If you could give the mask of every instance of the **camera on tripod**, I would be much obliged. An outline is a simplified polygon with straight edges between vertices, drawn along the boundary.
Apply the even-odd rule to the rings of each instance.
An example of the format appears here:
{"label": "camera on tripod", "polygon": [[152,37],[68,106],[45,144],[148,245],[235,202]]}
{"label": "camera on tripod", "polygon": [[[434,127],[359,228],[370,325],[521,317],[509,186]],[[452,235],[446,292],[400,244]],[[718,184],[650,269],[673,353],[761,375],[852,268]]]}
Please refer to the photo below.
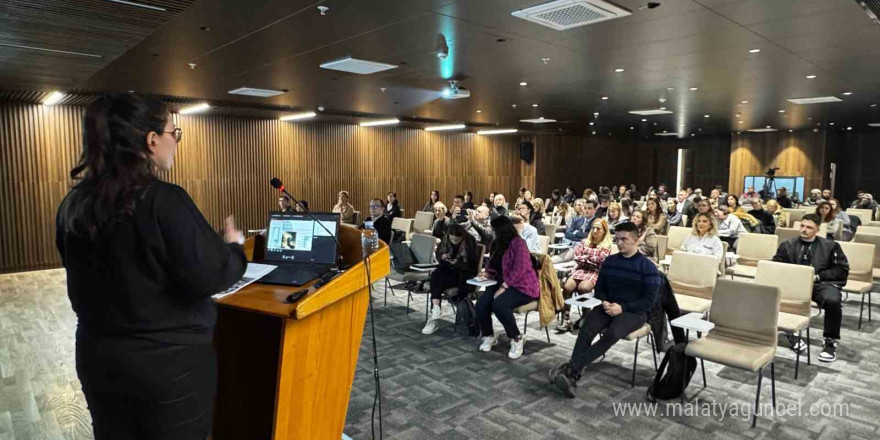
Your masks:
{"label": "camera on tripod", "polygon": [[776,171],[780,169],[779,167],[774,167],[776,168],[768,168],[768,170],[766,172],[766,176],[771,178],[775,176],[776,172]]}

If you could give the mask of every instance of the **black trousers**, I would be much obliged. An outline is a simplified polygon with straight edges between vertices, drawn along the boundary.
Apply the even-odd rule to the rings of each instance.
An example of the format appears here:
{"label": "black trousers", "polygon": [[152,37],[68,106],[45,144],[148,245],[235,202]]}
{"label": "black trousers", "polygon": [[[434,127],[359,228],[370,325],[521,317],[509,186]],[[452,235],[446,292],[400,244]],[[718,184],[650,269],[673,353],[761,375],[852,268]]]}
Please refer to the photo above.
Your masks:
{"label": "black trousers", "polygon": [[[579,332],[570,362],[578,372],[601,356],[617,342],[645,324],[646,320],[645,314],[638,314],[625,312],[613,317],[605,313],[604,309],[601,305],[592,309],[585,319],[586,323]],[[592,344],[593,340],[598,333],[603,333],[597,344]]]}
{"label": "black trousers", "polygon": [[467,286],[466,282],[467,278],[463,276],[453,268],[444,265],[439,267],[431,273],[430,281],[431,299],[442,299],[442,293],[448,289],[455,287],[459,287],[459,292],[452,296],[455,296],[462,292],[463,288]]}
{"label": "black trousers", "polygon": [[824,330],[823,337],[838,340],[840,339],[840,330],[842,318],[842,297],[840,288],[831,284],[821,283],[814,284],[812,298],[825,313]]}
{"label": "black trousers", "polygon": [[507,335],[511,339],[515,339],[520,336],[520,332],[516,324],[513,309],[537,300],[537,299],[527,295],[512,287],[507,288],[498,298],[494,298],[494,295],[500,287],[500,283],[487,288],[485,292],[478,297],[475,307],[478,321],[482,332],[482,336],[492,336],[494,333],[491,316],[493,312],[503,326]]}
{"label": "black trousers", "polygon": [[82,337],[78,331],[76,346],[76,363],[77,371],[92,419],[95,439],[122,439],[205,440],[212,425],[213,403],[217,385],[217,370],[216,355],[211,344],[193,346],[171,345],[142,339],[123,337]]}

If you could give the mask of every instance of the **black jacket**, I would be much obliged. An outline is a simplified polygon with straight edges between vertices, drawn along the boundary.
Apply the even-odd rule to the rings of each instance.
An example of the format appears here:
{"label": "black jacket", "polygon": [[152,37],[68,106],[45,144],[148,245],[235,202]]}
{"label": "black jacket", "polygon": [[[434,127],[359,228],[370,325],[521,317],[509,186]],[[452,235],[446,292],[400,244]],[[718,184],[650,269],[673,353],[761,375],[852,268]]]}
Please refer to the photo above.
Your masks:
{"label": "black jacket", "polygon": [[776,223],[772,214],[762,208],[761,210],[754,210],[747,212],[759,221],[762,228],[762,232],[765,234],[774,234],[776,227]]}
{"label": "black jacket", "polygon": [[787,196],[778,196],[776,200],[779,205],[784,208],[788,208],[791,209],[793,205],[792,200]]}
{"label": "black jacket", "polygon": [[838,242],[816,236],[814,243],[803,242],[800,238],[789,239],[781,244],[778,249],[772,261],[794,264],[800,264],[800,259],[804,252],[804,246],[812,246],[806,255],[810,256],[810,265],[814,267],[819,282],[831,284],[841,287],[846,284],[849,271],[849,263]]}
{"label": "black jacket", "polygon": [[378,218],[374,221],[371,217],[366,220],[360,225],[360,229],[364,229],[366,221],[373,221],[373,227],[375,229],[379,239],[383,241],[387,244],[391,242],[391,235],[392,231],[391,226],[391,220],[383,215]]}
{"label": "black jacket", "polygon": [[490,219],[494,219],[500,216],[507,216],[508,212],[508,210],[502,206],[494,206],[490,212]]}
{"label": "black jacket", "polygon": [[402,216],[401,211],[400,205],[398,200],[396,200],[392,203],[387,205],[387,209],[384,215],[390,220]]}
{"label": "black jacket", "polygon": [[192,345],[211,343],[217,308],[211,295],[223,291],[241,279],[246,269],[247,261],[240,245],[225,243],[203,217],[187,193],[178,186],[156,180],[137,200],[134,213],[104,228],[95,242],[65,229],[64,214],[70,204],[78,203],[80,189],[72,190],[61,204],[56,222],[56,245],[67,273],[68,296],[78,319],[78,336],[112,336],[135,337],[174,344]]}

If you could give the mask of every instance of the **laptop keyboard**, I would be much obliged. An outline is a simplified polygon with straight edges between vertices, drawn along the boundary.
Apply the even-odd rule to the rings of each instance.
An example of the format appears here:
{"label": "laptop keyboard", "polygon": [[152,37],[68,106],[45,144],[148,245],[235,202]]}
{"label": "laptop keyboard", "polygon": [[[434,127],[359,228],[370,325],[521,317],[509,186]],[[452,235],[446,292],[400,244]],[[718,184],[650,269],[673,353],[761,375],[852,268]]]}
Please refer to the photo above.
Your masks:
{"label": "laptop keyboard", "polygon": [[295,282],[305,283],[320,276],[329,270],[328,266],[324,265],[297,264],[293,265],[280,265],[268,275],[273,280],[281,280],[291,282]]}

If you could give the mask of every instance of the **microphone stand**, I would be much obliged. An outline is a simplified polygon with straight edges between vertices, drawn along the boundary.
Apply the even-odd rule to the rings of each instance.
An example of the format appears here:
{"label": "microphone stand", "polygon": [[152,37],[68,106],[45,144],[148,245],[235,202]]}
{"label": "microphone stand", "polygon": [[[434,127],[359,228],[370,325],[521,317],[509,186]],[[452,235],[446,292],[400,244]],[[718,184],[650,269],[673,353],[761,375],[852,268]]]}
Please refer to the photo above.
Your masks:
{"label": "microphone stand", "polygon": [[342,247],[338,239],[337,234],[333,234],[330,230],[323,225],[323,222],[319,221],[311,212],[309,209],[302,204],[287,191],[283,185],[279,184],[277,188],[285,195],[288,197],[310,217],[333,238],[338,249],[337,268],[341,273],[344,269],[344,260]]}

